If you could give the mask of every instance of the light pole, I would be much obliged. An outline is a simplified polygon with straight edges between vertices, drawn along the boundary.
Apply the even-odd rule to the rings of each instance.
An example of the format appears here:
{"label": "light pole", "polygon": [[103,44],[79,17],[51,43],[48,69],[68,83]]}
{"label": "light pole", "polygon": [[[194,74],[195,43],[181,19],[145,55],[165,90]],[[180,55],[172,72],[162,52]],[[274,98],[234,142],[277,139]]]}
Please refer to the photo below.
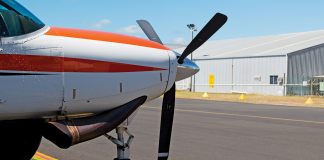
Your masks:
{"label": "light pole", "polygon": [[[194,38],[194,32],[198,31],[197,30],[195,26],[195,24],[189,24],[186,26],[190,29],[189,30],[191,33],[192,41]],[[190,89],[189,87],[190,92],[195,92],[195,75],[192,77],[191,75],[190,80]],[[190,58],[191,62],[193,59],[193,54],[189,54],[191,55]]]}

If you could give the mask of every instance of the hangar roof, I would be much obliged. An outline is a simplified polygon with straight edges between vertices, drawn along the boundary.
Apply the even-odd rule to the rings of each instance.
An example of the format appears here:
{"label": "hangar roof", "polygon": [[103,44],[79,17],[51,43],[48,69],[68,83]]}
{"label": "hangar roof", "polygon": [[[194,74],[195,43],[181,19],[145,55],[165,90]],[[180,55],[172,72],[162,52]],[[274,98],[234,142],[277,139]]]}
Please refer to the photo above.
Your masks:
{"label": "hangar roof", "polygon": [[[201,47],[194,52],[194,59],[198,60],[203,59],[215,59],[230,58],[251,57],[274,56],[284,56],[290,53],[311,47],[322,44],[324,44],[324,30],[318,30],[320,31],[315,31],[295,33],[267,36],[247,38],[211,41],[207,42]],[[180,53],[184,50],[184,48],[180,48],[175,50]]]}

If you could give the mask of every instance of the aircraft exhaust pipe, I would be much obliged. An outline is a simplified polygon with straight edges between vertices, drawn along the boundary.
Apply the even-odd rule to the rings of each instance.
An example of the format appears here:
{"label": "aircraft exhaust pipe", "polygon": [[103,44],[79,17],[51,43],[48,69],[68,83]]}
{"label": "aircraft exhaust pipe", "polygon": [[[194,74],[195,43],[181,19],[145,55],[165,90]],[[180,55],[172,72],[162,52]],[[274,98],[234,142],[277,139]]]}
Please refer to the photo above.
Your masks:
{"label": "aircraft exhaust pipe", "polygon": [[117,108],[94,116],[76,119],[66,120],[59,121],[46,123],[42,128],[42,135],[47,139],[55,144],[59,147],[65,149],[77,144],[99,137],[111,131],[117,127],[122,123],[140,106],[146,101],[147,97],[143,96],[132,101]]}

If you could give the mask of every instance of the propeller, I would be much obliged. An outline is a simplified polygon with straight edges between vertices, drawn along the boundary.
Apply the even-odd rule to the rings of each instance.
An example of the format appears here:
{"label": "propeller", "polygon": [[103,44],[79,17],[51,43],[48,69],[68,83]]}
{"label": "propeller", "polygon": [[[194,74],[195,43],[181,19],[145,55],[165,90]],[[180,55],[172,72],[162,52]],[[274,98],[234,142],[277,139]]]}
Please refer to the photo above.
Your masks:
{"label": "propeller", "polygon": [[[174,83],[171,89],[165,93],[163,97],[162,108],[161,121],[160,128],[160,132],[158,160],[166,160],[168,159],[170,146],[172,130],[174,114],[175,104],[175,102],[176,84]],[[148,21],[144,20],[137,20],[138,25],[142,28],[143,31],[151,41],[154,41],[163,45],[163,42],[162,42],[152,26]]]}
{"label": "propeller", "polygon": [[191,42],[183,52],[179,58],[178,61],[179,64],[183,64],[185,58],[197,49],[203,44],[217,31],[226,23],[227,19],[228,19],[226,15],[220,13],[216,13],[214,16],[205,26],[197,35]]}
{"label": "propeller", "polygon": [[154,29],[148,21],[144,20],[138,20],[136,21],[146,35],[150,40],[161,44],[163,45],[163,44],[157,33],[156,33]]}
{"label": "propeller", "polygon": [[164,94],[162,106],[161,122],[160,127],[160,135],[158,155],[158,160],[166,160],[168,159],[170,146],[172,130],[174,114],[175,104],[175,99],[176,85],[174,84],[171,89]]}
{"label": "propeller", "polygon": [[[167,160],[169,156],[169,153],[171,138],[175,106],[176,83],[174,83],[171,89],[164,94],[162,105],[162,109],[160,129],[159,149],[158,160]],[[187,56],[197,49],[204,43],[218,30],[225,24],[227,20],[227,16],[220,13],[217,13],[198,34],[193,40],[187,47],[182,54],[178,59],[179,66],[181,66]],[[139,25],[150,40],[164,45],[156,32],[149,22],[145,20],[137,20],[138,25]]]}

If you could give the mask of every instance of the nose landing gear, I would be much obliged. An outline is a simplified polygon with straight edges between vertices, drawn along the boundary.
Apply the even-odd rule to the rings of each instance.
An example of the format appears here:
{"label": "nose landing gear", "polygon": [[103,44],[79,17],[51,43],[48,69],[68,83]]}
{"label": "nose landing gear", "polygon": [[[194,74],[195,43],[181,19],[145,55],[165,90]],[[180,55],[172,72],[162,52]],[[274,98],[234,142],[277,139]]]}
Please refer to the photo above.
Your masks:
{"label": "nose landing gear", "polygon": [[[116,160],[130,160],[130,146],[134,138],[134,136],[128,131],[127,127],[123,126],[120,126],[116,128],[117,138],[115,138],[107,134],[105,134],[106,139],[107,138],[117,146],[117,158],[113,159]],[[128,139],[126,142],[125,139],[124,134],[125,132],[128,137]]]}

